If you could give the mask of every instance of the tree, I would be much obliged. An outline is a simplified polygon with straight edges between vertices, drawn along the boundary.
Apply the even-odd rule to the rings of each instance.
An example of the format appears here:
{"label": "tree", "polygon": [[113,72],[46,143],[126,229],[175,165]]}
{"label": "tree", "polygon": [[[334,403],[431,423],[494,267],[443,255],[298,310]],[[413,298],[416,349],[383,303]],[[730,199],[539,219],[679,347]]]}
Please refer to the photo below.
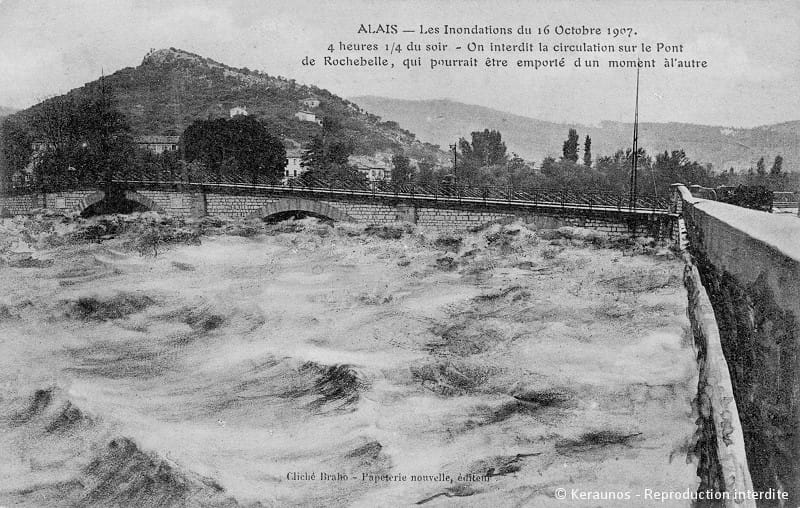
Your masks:
{"label": "tree", "polygon": [[224,176],[236,178],[248,178],[251,183],[255,184],[262,181],[272,184],[281,178],[287,163],[285,148],[279,139],[269,133],[264,125],[252,116],[239,115],[231,119],[200,120],[193,123],[184,131],[181,141],[185,158],[188,162],[199,161],[207,165],[218,178]]}
{"label": "tree", "polygon": [[591,142],[591,138],[587,135],[585,139],[584,146],[583,162],[586,167],[591,167],[592,165]]}
{"label": "tree", "polygon": [[427,186],[433,186],[437,184],[442,176],[435,168],[435,163],[429,160],[418,161],[418,171],[415,175],[415,182],[420,185]]}
{"label": "tree", "polygon": [[564,141],[562,152],[563,152],[563,159],[568,161],[577,162],[578,158],[578,149],[579,137],[575,129],[569,129],[568,135],[568,139]]}
{"label": "tree", "polygon": [[353,154],[354,148],[352,141],[348,139],[336,139],[331,141],[327,144],[326,159],[329,163],[334,164],[344,165],[348,164],[349,156]]}
{"label": "tree", "polygon": [[777,176],[781,175],[783,162],[783,159],[781,155],[777,155],[774,160],[773,164],[770,170],[770,175]]}
{"label": "tree", "polygon": [[110,184],[115,173],[123,173],[129,168],[133,149],[129,125],[124,115],[117,110],[107,86],[102,81],[82,94],[71,94],[52,98],[34,107],[29,114],[29,124],[32,137],[42,142],[44,147],[36,156],[35,174],[40,183],[51,184],[74,181]]}
{"label": "tree", "polygon": [[80,144],[81,152],[87,159],[85,167],[94,165],[101,176],[102,180],[109,186],[116,170],[123,174],[128,169],[133,146],[130,131],[130,127],[124,115],[116,109],[110,90],[105,84],[104,80],[100,80],[100,89],[91,94],[90,98],[80,105],[82,112],[77,116],[78,124],[78,132],[82,133],[82,140]]}
{"label": "tree", "polygon": [[483,132],[476,131],[471,133],[472,143],[472,150],[471,157],[481,166],[489,166],[504,163],[506,160],[506,145],[502,141],[502,137],[499,131],[485,129]]}
{"label": "tree", "polygon": [[471,142],[463,138],[459,139],[458,146],[460,153],[456,170],[459,183],[468,184],[474,184],[479,178],[481,173],[480,169],[505,164],[507,160],[507,148],[499,131],[486,129],[482,131],[475,131],[471,133]]}
{"label": "tree", "polygon": [[392,173],[392,183],[401,185],[409,183],[413,177],[413,171],[411,168],[409,158],[401,154],[397,154],[392,157],[392,164],[393,168]]}
{"label": "tree", "polygon": [[758,161],[756,167],[756,171],[759,176],[764,176],[766,173],[765,162],[764,157],[761,157]]}
{"label": "tree", "polygon": [[625,193],[629,192],[629,187],[631,163],[630,157],[632,150],[625,151],[620,149],[610,156],[602,156],[598,158],[595,164],[595,169],[606,176],[610,190],[620,193]]}
{"label": "tree", "polygon": [[308,170],[320,170],[325,163],[324,147],[322,138],[318,136],[314,136],[301,155],[301,160],[300,165]]}
{"label": "tree", "polygon": [[558,176],[556,164],[556,160],[552,157],[548,156],[543,159],[540,169],[541,174],[546,177],[552,179],[556,179]]}
{"label": "tree", "polygon": [[460,152],[460,156],[457,156],[457,160],[454,160],[453,175],[454,183],[459,184],[470,184],[475,178],[480,164],[479,157],[473,154],[472,146],[468,140],[460,138],[458,144],[458,149]]}
{"label": "tree", "polygon": [[363,183],[362,175],[348,164],[348,160],[354,149],[354,141],[346,134],[339,121],[330,117],[324,117],[321,135],[314,136],[301,156],[301,164],[307,171],[303,173],[302,179],[308,182],[312,182],[316,180],[324,182],[339,181],[344,181],[356,183]]}
{"label": "tree", "polygon": [[704,166],[696,161],[691,161],[686,155],[684,150],[674,150],[671,152],[666,152],[657,155],[653,169],[655,178],[657,182],[657,188],[660,193],[667,193],[670,185],[673,183],[695,184],[705,186],[712,184],[711,166]]}
{"label": "tree", "polygon": [[527,163],[514,152],[506,165],[509,183],[511,187],[518,190],[522,190],[537,187],[536,177],[533,166]]}
{"label": "tree", "polygon": [[11,181],[14,174],[23,169],[31,160],[33,138],[27,128],[22,121],[14,117],[10,117],[5,119],[0,127],[0,158],[3,165],[2,179],[0,184],[6,187],[10,186]]}

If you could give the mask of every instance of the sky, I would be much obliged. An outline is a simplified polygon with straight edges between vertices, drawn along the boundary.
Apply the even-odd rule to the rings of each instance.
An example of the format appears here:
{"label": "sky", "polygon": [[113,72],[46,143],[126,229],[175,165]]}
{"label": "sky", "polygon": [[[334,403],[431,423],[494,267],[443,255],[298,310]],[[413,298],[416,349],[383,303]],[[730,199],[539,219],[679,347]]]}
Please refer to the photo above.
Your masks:
{"label": "sky", "polygon": [[[640,120],[648,122],[683,122],[738,127],[750,127],[800,119],[800,2],[761,0],[721,1],[554,1],[444,0],[410,1],[382,0],[318,1],[51,0],[0,0],[0,106],[23,108],[122,68],[137,66],[151,48],[177,47],[237,67],[247,67],[317,85],[343,97],[373,95],[407,99],[450,99],[549,121],[594,124],[604,120],[632,121],[636,81],[635,69],[606,69],[607,58],[655,59],[656,67],[642,69],[640,80]],[[360,56],[348,51],[327,52],[328,45],[342,43],[400,44],[402,52],[391,56],[395,69],[302,65],[303,58]],[[557,43],[577,44],[584,43],[651,45],[653,53],[603,54],[600,69],[575,68],[574,57],[596,58],[596,54],[553,54],[551,46]],[[540,27],[549,25],[550,35],[441,35],[444,26]],[[550,53],[493,53],[465,50],[470,41],[487,47],[489,42],[550,44]],[[517,68],[517,59],[549,59],[566,55],[566,68],[549,69]],[[430,69],[428,58],[467,59],[477,57],[477,68]],[[663,69],[664,57],[707,60],[706,69]],[[360,25],[392,24],[415,32],[392,34],[358,34]],[[557,26],[600,28],[604,36],[555,35]],[[421,44],[446,43],[449,50],[434,53],[406,51],[410,42]],[[637,35],[612,38],[604,33],[612,27],[631,28]],[[485,68],[486,57],[507,58],[508,68]],[[654,52],[657,44],[684,45],[681,53]],[[404,69],[401,63],[405,58],[423,57],[422,68]],[[439,27],[440,34],[419,34],[420,27]]]}

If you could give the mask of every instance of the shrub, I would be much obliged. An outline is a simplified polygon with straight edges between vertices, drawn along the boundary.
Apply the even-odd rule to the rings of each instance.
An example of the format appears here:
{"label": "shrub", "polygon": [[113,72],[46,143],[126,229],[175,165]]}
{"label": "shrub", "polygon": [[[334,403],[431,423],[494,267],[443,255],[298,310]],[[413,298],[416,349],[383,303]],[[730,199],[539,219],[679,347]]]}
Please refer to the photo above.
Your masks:
{"label": "shrub", "polygon": [[404,227],[397,225],[370,225],[365,228],[365,233],[371,236],[375,236],[382,239],[400,239],[406,231]]}
{"label": "shrub", "polygon": [[542,249],[541,254],[544,259],[551,260],[556,258],[564,249],[556,246],[549,246]]}
{"label": "shrub", "polygon": [[434,246],[440,249],[456,252],[460,249],[463,241],[461,237],[459,237],[448,235],[443,235],[434,240]]}
{"label": "shrub", "polygon": [[158,227],[152,226],[151,227],[142,232],[135,240],[135,248],[143,256],[151,252],[155,258],[158,254],[158,248],[162,241],[160,232]]}

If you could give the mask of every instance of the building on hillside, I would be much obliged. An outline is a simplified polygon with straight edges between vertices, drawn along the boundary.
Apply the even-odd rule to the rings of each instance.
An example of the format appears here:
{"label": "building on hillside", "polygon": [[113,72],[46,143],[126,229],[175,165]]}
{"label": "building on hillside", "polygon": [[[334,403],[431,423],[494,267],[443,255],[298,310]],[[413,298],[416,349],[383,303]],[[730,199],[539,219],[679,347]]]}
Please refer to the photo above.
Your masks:
{"label": "building on hillside", "polygon": [[288,162],[284,172],[283,182],[286,183],[289,179],[298,177],[308,169],[302,166],[301,167],[301,162],[303,151],[302,149],[289,149],[287,152],[287,160]]}
{"label": "building on hillside", "polygon": [[310,98],[306,98],[301,100],[300,102],[303,106],[307,108],[312,109],[316,108],[320,106],[320,101],[317,99],[312,97]]}
{"label": "building on hillside", "polygon": [[34,155],[43,152],[54,145],[48,141],[42,140],[35,140],[31,143],[31,147]]}
{"label": "building on hillside", "polygon": [[[165,152],[178,151],[180,136],[144,135],[146,136],[136,136],[133,140],[134,144],[138,147],[147,149],[154,153],[159,154]],[[55,147],[52,142],[44,140],[34,140],[31,145],[34,158],[49,149]],[[86,142],[82,145],[86,147]]]}
{"label": "building on hillside", "polygon": [[147,136],[135,136],[134,141],[137,147],[144,148],[156,154],[160,154],[166,152],[173,152],[178,150],[180,137],[176,136],[146,135]]}
{"label": "building on hillside", "polygon": [[370,182],[381,181],[386,181],[391,179],[391,169],[389,164],[385,161],[375,157],[365,156],[350,156],[347,162],[357,170]]}
{"label": "building on hillside", "polygon": [[235,118],[233,117],[241,115],[244,116],[248,116],[248,113],[246,107],[241,106],[238,106],[231,108],[229,112],[230,118]]}
{"label": "building on hillside", "polygon": [[313,113],[308,111],[303,110],[298,112],[294,115],[298,120],[312,122],[319,124],[317,125],[322,125],[322,120]]}

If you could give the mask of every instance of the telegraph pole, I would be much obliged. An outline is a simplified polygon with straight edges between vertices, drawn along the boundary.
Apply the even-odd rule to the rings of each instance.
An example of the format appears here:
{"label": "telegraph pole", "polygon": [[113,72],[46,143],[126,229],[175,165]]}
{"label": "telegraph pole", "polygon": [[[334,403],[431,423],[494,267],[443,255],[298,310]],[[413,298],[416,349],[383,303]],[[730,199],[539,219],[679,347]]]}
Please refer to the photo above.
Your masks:
{"label": "telegraph pole", "polygon": [[453,170],[454,182],[457,188],[458,181],[457,174],[457,143],[454,143],[449,145],[451,150],[453,151]]}
{"label": "telegraph pole", "polygon": [[638,112],[639,84],[640,68],[637,64],[636,90],[635,109],[635,118],[633,132],[633,142],[632,165],[630,181],[630,201],[629,206],[631,210],[636,207],[638,178],[637,171],[638,167]]}
{"label": "telegraph pole", "polygon": [[106,194],[110,195],[110,189],[112,177],[112,171],[111,164],[109,160],[109,128],[108,121],[110,120],[109,111],[110,110],[105,83],[104,70],[101,66],[100,90],[101,96],[101,105],[100,120],[102,123],[103,135],[100,148],[102,156],[102,177],[104,181]]}

